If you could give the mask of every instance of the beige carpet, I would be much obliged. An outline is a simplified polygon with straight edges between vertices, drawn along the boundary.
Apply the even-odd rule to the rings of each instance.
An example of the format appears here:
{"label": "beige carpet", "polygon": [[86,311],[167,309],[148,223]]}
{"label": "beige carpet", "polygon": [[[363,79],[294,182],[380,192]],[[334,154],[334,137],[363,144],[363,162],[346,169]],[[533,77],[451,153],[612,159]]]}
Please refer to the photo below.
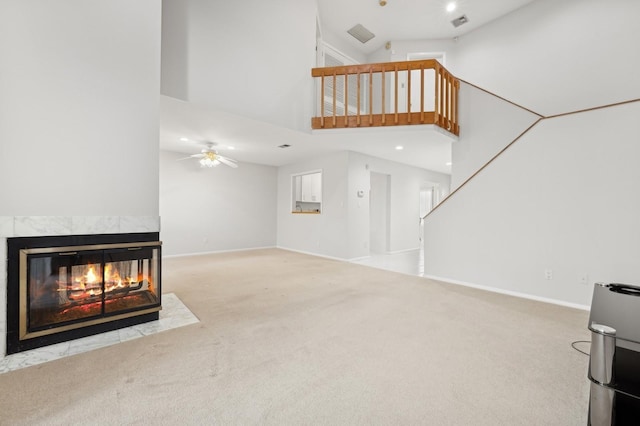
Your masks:
{"label": "beige carpet", "polygon": [[163,263],[163,291],[175,293],[202,322],[132,341],[0,375],[0,425],[74,425],[83,424],[146,425],[201,424],[340,425],[585,425],[588,399],[587,357],[571,348],[572,340],[588,340],[587,312],[460,287],[352,264],[274,249],[169,259]]}

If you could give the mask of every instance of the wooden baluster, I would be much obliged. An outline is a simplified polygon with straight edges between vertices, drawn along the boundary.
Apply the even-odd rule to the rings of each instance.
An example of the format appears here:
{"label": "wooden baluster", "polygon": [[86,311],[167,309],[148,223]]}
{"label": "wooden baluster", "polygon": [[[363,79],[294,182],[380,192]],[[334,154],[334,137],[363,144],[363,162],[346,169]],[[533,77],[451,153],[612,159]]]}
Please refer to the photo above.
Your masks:
{"label": "wooden baluster", "polygon": [[333,126],[335,129],[336,125],[336,83],[337,79],[336,78],[336,73],[334,70],[333,79]]}
{"label": "wooden baluster", "polygon": [[440,70],[440,74],[438,78],[438,80],[440,83],[440,110],[439,108],[440,116],[440,121],[439,126],[442,127],[444,110],[444,90],[445,92],[444,83],[444,77],[442,67]]}
{"label": "wooden baluster", "polygon": [[459,85],[459,80],[456,79],[455,82],[454,87],[455,91],[454,102],[454,118],[455,116],[454,125],[454,133],[455,135],[459,135],[459,115],[458,107]]}
{"label": "wooden baluster", "polygon": [[321,94],[320,98],[321,124],[321,128],[324,128],[325,124],[325,110],[324,106],[325,90],[325,78],[324,73],[321,77]]}
{"label": "wooden baluster", "polygon": [[395,65],[394,74],[395,72],[395,90],[394,94],[395,98],[394,102],[395,110],[395,119],[394,121],[397,126],[398,122],[398,67],[399,66]]}
{"label": "wooden baluster", "polygon": [[440,111],[440,127],[444,128],[444,123],[447,118],[447,76],[444,70],[442,72],[442,111]]}
{"label": "wooden baluster", "polygon": [[361,109],[361,89],[360,74],[358,71],[357,76],[357,118],[356,122],[357,126],[360,126],[361,122],[361,113],[360,115]]}
{"label": "wooden baluster", "polygon": [[344,94],[343,92],[344,98],[344,103],[345,123],[345,127],[349,127],[348,114],[348,73],[345,72],[344,79]]}
{"label": "wooden baluster", "polygon": [[433,124],[435,124],[439,121],[440,111],[438,110],[438,106],[440,102],[440,91],[438,90],[439,86],[439,80],[438,76],[440,75],[440,64],[436,64],[435,68],[433,69],[434,73],[434,82],[435,86],[434,90],[433,107]]}
{"label": "wooden baluster", "polygon": [[453,83],[451,74],[447,73],[448,94],[449,94],[448,99],[448,110],[449,108],[448,115],[447,128],[450,132],[452,129],[452,123],[453,115],[452,110],[453,102],[452,97]]}
{"label": "wooden baluster", "polygon": [[424,114],[425,110],[424,105],[424,86],[425,88],[424,81],[424,64],[420,65],[421,76],[420,89],[421,93],[420,98],[420,109],[421,113],[420,118],[421,123],[424,123]]}
{"label": "wooden baluster", "polygon": [[407,90],[406,94],[407,98],[407,120],[410,125],[411,121],[411,69],[409,65],[407,68]]}
{"label": "wooden baluster", "polygon": [[448,79],[448,75],[446,72],[442,75],[444,76],[445,94],[445,99],[443,115],[444,115],[443,128],[447,130],[447,124],[450,116],[449,115],[449,97],[448,93],[449,89]]}
{"label": "wooden baluster", "polygon": [[371,127],[373,124],[373,71],[370,67],[369,74],[369,123]]}
{"label": "wooden baluster", "polygon": [[[320,117],[313,117],[313,124],[317,128],[326,128],[351,127],[350,99],[349,92],[350,86],[349,77],[353,74],[356,78],[357,94],[354,108],[356,108],[354,124],[358,127],[364,126],[381,126],[405,124],[435,124],[459,136],[459,81],[436,61],[424,60],[392,63],[360,65],[328,68],[316,68],[312,70],[312,77],[321,78],[320,91]],[[400,72],[407,72],[406,89],[406,118],[399,110],[399,76]],[[379,112],[374,115],[374,74],[381,72],[381,103]],[[426,70],[434,70],[434,97],[426,98]],[[387,88],[386,77],[387,71],[394,79],[394,86],[388,89],[394,91],[393,105],[387,110]],[[344,107],[344,114],[338,114],[337,84],[340,78],[344,78],[342,99]],[[419,114],[413,115],[413,103],[412,91],[414,85],[419,87],[415,90],[420,90],[419,110]],[[361,74],[369,75],[368,92],[364,93]],[[333,78],[332,94],[327,93],[326,77]],[[327,116],[327,96],[333,96],[330,104],[331,112]],[[419,81],[411,74],[415,70],[420,72]],[[366,112],[369,121],[363,124],[361,119]],[[361,98],[366,95],[370,98],[366,104]],[[326,118],[332,118],[331,124],[327,122]],[[387,119],[387,113],[392,121],[391,124]]]}
{"label": "wooden baluster", "polygon": [[381,109],[382,111],[382,125],[385,125],[386,120],[385,109],[385,77],[386,73],[383,68],[381,77],[382,79],[381,85],[382,89],[381,97],[382,101]]}

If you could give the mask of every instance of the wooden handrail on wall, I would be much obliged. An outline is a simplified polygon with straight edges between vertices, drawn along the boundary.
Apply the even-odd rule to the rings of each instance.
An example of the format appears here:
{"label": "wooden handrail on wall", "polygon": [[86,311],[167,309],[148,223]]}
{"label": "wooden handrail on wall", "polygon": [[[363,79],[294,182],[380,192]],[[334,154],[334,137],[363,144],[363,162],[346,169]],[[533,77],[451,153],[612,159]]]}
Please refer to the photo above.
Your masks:
{"label": "wooden handrail on wall", "polygon": [[[323,129],[357,127],[370,127],[429,124],[438,126],[455,135],[459,135],[458,104],[459,80],[452,75],[435,59],[341,66],[312,69],[312,77],[320,79],[319,117],[312,117],[312,129]],[[398,83],[400,78],[406,81],[406,91],[402,91],[406,98],[406,104],[399,105]],[[411,85],[418,85],[420,96],[419,105],[411,105]],[[429,77],[425,78],[425,70],[433,70],[433,78]]]}

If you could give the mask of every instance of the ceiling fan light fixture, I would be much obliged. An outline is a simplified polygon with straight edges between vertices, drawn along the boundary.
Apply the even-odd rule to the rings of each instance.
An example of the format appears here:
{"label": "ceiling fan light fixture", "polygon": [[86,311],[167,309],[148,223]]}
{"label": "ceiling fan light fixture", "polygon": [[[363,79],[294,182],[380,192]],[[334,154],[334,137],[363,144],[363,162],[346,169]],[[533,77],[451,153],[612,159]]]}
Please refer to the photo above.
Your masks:
{"label": "ceiling fan light fixture", "polygon": [[204,157],[199,160],[201,167],[205,167],[210,168],[215,167],[220,164],[220,162],[217,157],[216,153],[211,151],[207,151],[205,152],[204,153]]}
{"label": "ceiling fan light fixture", "polygon": [[200,143],[206,145],[206,148],[202,149],[200,153],[191,155],[177,160],[180,161],[190,159],[196,159],[202,168],[212,168],[222,164],[232,168],[238,168],[237,161],[233,159],[219,154],[213,147],[217,145],[215,142],[205,141]]}
{"label": "ceiling fan light fixture", "polygon": [[215,167],[221,163],[216,159],[212,160],[211,158],[207,157],[206,157],[199,160],[200,165],[204,168],[204,167],[209,168]]}

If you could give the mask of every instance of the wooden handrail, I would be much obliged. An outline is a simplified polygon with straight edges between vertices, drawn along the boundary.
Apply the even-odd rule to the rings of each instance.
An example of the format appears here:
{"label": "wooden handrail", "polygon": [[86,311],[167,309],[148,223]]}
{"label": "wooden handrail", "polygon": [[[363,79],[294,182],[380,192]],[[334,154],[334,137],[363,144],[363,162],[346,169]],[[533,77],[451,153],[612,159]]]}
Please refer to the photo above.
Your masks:
{"label": "wooden handrail", "polygon": [[[435,59],[339,66],[311,69],[312,77],[321,79],[320,108],[319,117],[312,117],[312,128],[317,129],[432,124],[436,125],[455,135],[459,135],[458,104],[459,80],[452,75]],[[406,104],[399,105],[398,81],[403,72],[406,76],[407,88]],[[412,105],[411,100],[411,86],[417,87],[420,92],[419,105]],[[425,70],[434,70],[435,76],[433,85],[425,80]],[[349,89],[355,90],[356,105],[349,104]],[[429,86],[434,88],[433,101],[424,95]],[[374,103],[374,96],[380,92],[380,105]],[[394,81],[394,85],[387,85],[387,72]],[[350,76],[356,79],[356,85],[347,83]],[[374,76],[380,74],[380,83],[374,83]],[[419,75],[412,79],[411,71],[419,71]],[[340,83],[343,89],[342,93],[338,93],[337,87]],[[391,95],[387,94],[387,88],[394,91]],[[401,112],[399,108],[407,109]],[[343,112],[338,112],[339,107]]]}

